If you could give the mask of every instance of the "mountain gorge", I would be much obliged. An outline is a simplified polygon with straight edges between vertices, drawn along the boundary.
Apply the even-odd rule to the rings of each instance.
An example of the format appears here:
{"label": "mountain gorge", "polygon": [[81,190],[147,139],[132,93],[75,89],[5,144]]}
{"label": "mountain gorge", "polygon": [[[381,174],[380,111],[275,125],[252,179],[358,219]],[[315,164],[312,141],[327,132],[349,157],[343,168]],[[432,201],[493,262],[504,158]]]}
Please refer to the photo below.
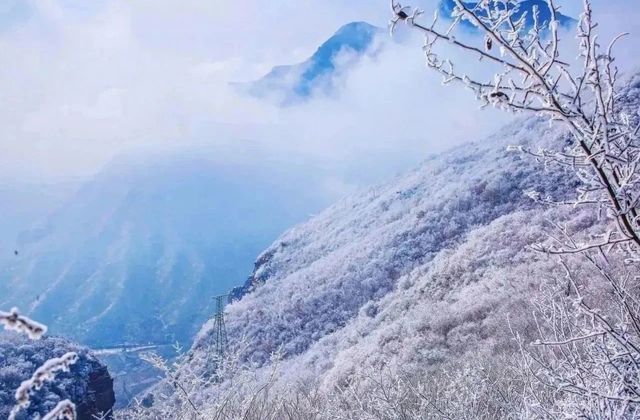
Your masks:
{"label": "mountain gorge", "polygon": [[250,263],[258,252],[292,222],[303,220],[310,213],[321,207],[325,199],[307,189],[315,180],[300,178],[298,183],[285,181],[287,168],[268,169],[261,165],[221,163],[186,154],[180,157],[156,156],[149,161],[125,157],[116,160],[65,202],[39,226],[23,234],[18,256],[12,255],[1,269],[3,280],[0,284],[0,304],[4,307],[18,306],[48,325],[53,333],[62,333],[85,344],[98,347],[122,344],[189,342],[199,326],[213,311],[212,296],[223,293],[242,281],[250,270]]}

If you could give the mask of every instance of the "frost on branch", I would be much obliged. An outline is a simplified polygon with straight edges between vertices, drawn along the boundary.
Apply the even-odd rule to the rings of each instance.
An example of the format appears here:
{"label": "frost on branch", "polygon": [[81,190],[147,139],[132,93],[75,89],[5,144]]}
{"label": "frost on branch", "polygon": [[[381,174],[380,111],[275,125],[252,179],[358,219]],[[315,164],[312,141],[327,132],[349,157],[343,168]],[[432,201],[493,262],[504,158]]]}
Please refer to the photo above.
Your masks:
{"label": "frost on branch", "polygon": [[10,312],[6,312],[0,311],[0,322],[6,330],[11,330],[28,335],[32,339],[40,339],[45,334],[47,330],[46,326],[30,319],[26,316],[20,315],[17,308],[12,308]]}
{"label": "frost on branch", "polygon": [[42,418],[42,420],[75,420],[76,414],[75,404],[68,400],[63,400],[58,403],[54,409]]}
{"label": "frost on branch", "polygon": [[[539,398],[546,392],[547,402],[543,404],[531,404],[538,417],[560,418],[637,418],[640,413],[640,388],[638,382],[640,375],[640,302],[638,298],[637,279],[623,269],[616,269],[614,264],[608,264],[603,260],[583,254],[591,268],[592,278],[582,280],[576,275],[579,271],[569,264],[567,256],[562,257],[561,264],[565,270],[565,281],[544,286],[541,297],[535,299],[536,310],[535,317],[539,338],[527,346],[520,342],[523,358],[521,370],[529,383],[543,385],[548,391],[530,386],[531,394],[526,397],[540,402],[546,398]],[[599,294],[589,282],[598,282],[607,288],[610,293]]]}
{"label": "frost on branch", "polygon": [[[540,2],[550,13],[549,21],[542,21],[537,6],[528,14],[519,10],[524,2],[517,0],[484,0],[472,3],[461,0],[453,0],[452,23],[441,27],[436,16],[430,24],[422,24],[399,15],[398,10],[409,16],[412,8],[397,8],[392,0],[393,28],[399,21],[423,33],[427,67],[441,74],[445,83],[459,83],[472,91],[483,106],[493,106],[512,113],[526,112],[562,124],[567,134],[553,147],[534,150],[521,146],[509,148],[529,155],[546,166],[560,167],[569,179],[577,179],[576,194],[569,200],[557,201],[534,191],[525,192],[534,201],[549,205],[583,206],[598,223],[599,233],[575,232],[556,220],[549,220],[555,229],[547,242],[530,247],[544,253],[562,255],[561,264],[566,272],[566,280],[540,299],[534,320],[540,338],[527,347],[519,338],[524,364],[515,370],[525,382],[524,405],[533,418],[638,418],[640,414],[640,292],[638,288],[640,252],[640,117],[636,103],[629,101],[628,88],[618,86],[619,72],[614,64],[613,47],[625,34],[618,35],[604,49],[599,43],[590,1],[585,0],[577,29],[578,65],[560,59],[558,9],[554,0]],[[479,75],[465,75],[444,51],[451,48],[477,59],[494,75],[486,80]],[[463,21],[472,25],[484,36],[467,37],[459,27]],[[588,270],[578,270],[567,261],[587,263]],[[607,293],[595,293],[599,287]]]}
{"label": "frost on branch", "polygon": [[[612,248],[630,254],[637,253],[640,242],[640,120],[636,107],[625,103],[618,84],[619,72],[614,64],[613,47],[625,34],[617,36],[603,49],[599,43],[590,1],[585,0],[577,31],[579,64],[572,67],[560,58],[558,8],[554,0],[545,0],[551,18],[542,21],[539,10],[535,5],[530,13],[520,10],[521,2],[517,0],[487,0],[471,3],[460,0],[453,0],[452,23],[440,24],[437,13],[429,24],[418,23],[416,19],[423,11],[398,4],[395,0],[391,0],[393,15],[391,26],[392,30],[401,22],[423,33],[425,39],[424,48],[427,67],[442,75],[444,84],[456,82],[470,89],[483,106],[493,106],[513,113],[528,112],[562,123],[571,135],[570,145],[561,144],[554,150],[533,151],[522,150],[548,165],[559,165],[578,176],[581,184],[574,202],[564,204],[594,206],[601,217],[613,222],[614,229],[605,234],[616,246]],[[478,59],[494,76],[488,80],[463,74],[449,56],[435,50],[438,44],[461,51],[468,57]],[[471,23],[484,36],[475,38],[466,36],[459,26],[463,22]],[[575,252],[591,245],[566,242],[557,249]]]}
{"label": "frost on branch", "polygon": [[[30,396],[32,392],[41,389],[45,382],[55,380],[56,373],[62,371],[68,372],[70,368],[78,359],[77,353],[73,352],[69,352],[58,358],[51,358],[35,371],[31,378],[23,382],[16,391],[15,396],[17,404],[11,412],[9,419],[13,420],[20,410],[28,407],[30,403]],[[66,417],[49,417],[53,419]]]}

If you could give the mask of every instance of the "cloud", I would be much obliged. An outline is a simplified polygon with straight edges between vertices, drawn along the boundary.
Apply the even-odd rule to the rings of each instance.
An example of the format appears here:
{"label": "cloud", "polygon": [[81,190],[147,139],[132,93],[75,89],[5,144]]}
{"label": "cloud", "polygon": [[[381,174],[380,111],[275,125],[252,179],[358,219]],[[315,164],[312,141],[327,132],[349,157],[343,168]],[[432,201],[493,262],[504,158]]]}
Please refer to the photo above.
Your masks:
{"label": "cloud", "polygon": [[304,104],[287,108],[239,95],[229,87],[229,82],[258,78],[276,64],[296,63],[306,58],[341,25],[353,20],[365,20],[384,26],[388,12],[386,2],[315,0],[309,2],[256,0],[235,2],[170,1],[166,0],[132,2],[121,0],[89,2],[81,8],[70,6],[67,0],[33,0],[28,3],[29,14],[0,29],[0,54],[9,65],[0,67],[0,126],[0,155],[2,170],[0,177],[33,176],[42,178],[90,175],[116,155],[133,150],[165,150],[192,147],[222,159],[247,162],[265,160],[297,166],[302,171],[314,166],[327,173],[327,188],[335,193],[382,179],[452,145],[485,136],[506,120],[496,111],[478,111],[474,100],[465,89],[441,87],[439,78],[424,68],[419,39],[401,35],[402,42],[390,43],[379,54],[362,60],[338,82],[339,88],[332,96],[319,96]]}

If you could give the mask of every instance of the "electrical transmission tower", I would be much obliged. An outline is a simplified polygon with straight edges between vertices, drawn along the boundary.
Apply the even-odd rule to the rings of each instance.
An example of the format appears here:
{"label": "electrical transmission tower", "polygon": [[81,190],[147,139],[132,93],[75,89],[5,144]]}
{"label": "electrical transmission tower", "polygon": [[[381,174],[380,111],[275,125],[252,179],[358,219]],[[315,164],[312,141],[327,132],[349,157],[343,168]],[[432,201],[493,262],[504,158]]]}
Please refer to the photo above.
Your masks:
{"label": "electrical transmission tower", "polygon": [[214,326],[213,330],[214,342],[211,348],[211,352],[216,358],[221,359],[225,352],[228,344],[224,316],[224,307],[229,294],[214,296],[216,304],[216,312],[214,316]]}

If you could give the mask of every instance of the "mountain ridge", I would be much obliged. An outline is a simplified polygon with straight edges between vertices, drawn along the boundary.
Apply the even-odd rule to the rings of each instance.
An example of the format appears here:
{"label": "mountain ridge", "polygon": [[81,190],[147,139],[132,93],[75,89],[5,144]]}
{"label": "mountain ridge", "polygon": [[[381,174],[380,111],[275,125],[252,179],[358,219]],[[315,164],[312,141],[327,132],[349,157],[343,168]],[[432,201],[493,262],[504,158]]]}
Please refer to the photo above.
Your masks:
{"label": "mountain ridge", "polygon": [[[351,22],[343,26],[317,48],[315,52],[306,60],[296,64],[275,66],[271,71],[256,81],[245,84],[235,84],[243,91],[253,96],[259,97],[278,96],[282,104],[291,104],[308,98],[314,90],[328,91],[332,89],[331,78],[355,63],[360,55],[366,54],[373,46],[375,38],[385,31],[366,22]],[[352,54],[351,59],[337,65],[336,61],[341,54]]]}

